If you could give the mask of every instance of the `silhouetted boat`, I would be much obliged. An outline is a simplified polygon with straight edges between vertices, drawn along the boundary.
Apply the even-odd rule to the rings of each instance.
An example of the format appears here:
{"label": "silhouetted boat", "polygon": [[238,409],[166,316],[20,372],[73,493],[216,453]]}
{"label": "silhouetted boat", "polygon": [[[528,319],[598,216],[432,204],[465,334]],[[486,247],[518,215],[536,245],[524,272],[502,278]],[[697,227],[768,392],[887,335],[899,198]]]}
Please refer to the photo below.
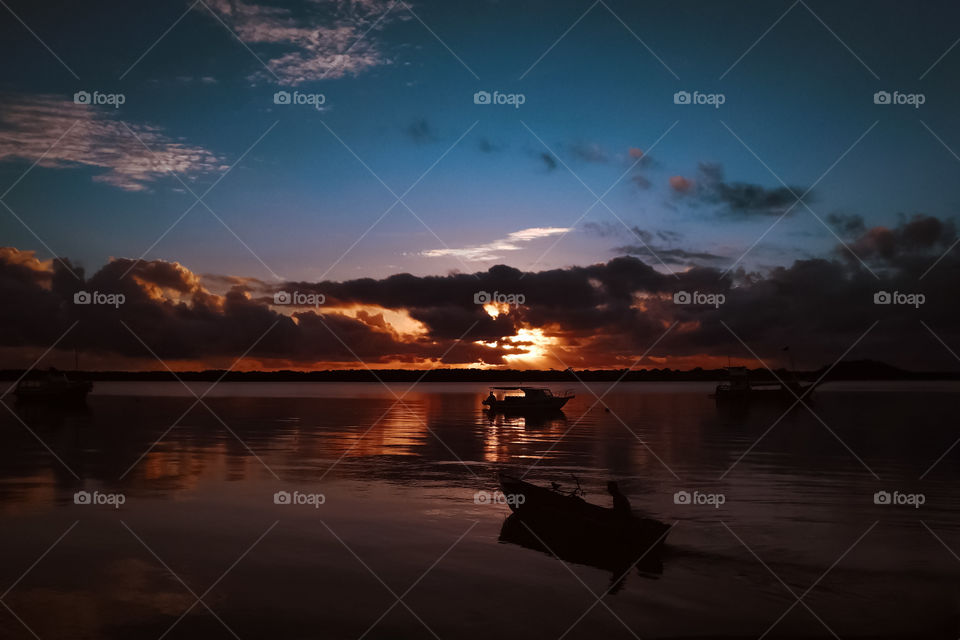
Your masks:
{"label": "silhouetted boat", "polygon": [[[661,547],[671,527],[652,518],[643,517],[632,513],[624,498],[625,507],[620,509],[605,508],[585,501],[579,488],[569,493],[562,493],[557,487],[546,489],[505,474],[500,474],[499,481],[507,503],[516,515],[536,532],[543,531],[545,536],[560,537],[566,546],[601,546],[618,557],[625,554],[636,559],[639,554],[647,551],[654,553]],[[544,536],[544,542],[550,542]]]}
{"label": "silhouetted boat", "polygon": [[490,393],[483,403],[490,411],[508,413],[553,412],[557,412],[571,399],[575,397],[572,391],[566,391],[559,393],[554,393],[551,389],[544,387],[518,386],[496,386],[490,388]]}
{"label": "silhouetted boat", "polygon": [[782,383],[778,381],[764,382],[751,382],[746,367],[728,367],[729,382],[718,384],[713,395],[718,402],[741,402],[760,401],[793,402],[799,397],[809,401],[811,399],[815,384],[804,385],[796,381],[791,381]]}
{"label": "silhouetted boat", "polygon": [[617,593],[622,587],[626,577],[634,566],[642,576],[655,577],[663,573],[663,564],[659,550],[645,547],[641,544],[629,545],[617,544],[611,545],[605,540],[590,536],[584,536],[576,530],[568,531],[561,527],[547,526],[536,520],[530,521],[523,519],[515,512],[504,520],[498,539],[500,542],[509,543],[556,557],[566,562],[589,566],[610,572],[611,594]]}
{"label": "silhouetted boat", "polygon": [[87,395],[93,388],[92,382],[86,381],[70,380],[65,374],[54,369],[50,369],[41,376],[34,376],[21,380],[15,388],[14,393],[18,402],[39,402],[51,404],[78,404],[84,402]]}

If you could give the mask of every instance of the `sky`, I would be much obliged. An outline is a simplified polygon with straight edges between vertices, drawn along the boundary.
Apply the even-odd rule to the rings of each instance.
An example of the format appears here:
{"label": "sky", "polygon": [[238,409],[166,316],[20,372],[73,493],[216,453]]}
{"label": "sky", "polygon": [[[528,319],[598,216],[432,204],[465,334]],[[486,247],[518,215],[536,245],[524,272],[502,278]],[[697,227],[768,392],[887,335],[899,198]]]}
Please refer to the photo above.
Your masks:
{"label": "sky", "polygon": [[[412,366],[622,367],[715,365],[731,358],[782,365],[783,341],[805,346],[809,367],[834,362],[877,319],[885,338],[864,337],[858,354],[914,367],[951,368],[952,305],[954,214],[960,197],[956,77],[960,69],[956,6],[950,3],[850,2],[405,2],[390,0],[267,2],[10,2],[0,10],[0,50],[8,63],[0,78],[0,254],[5,302],[3,352],[13,366],[27,366],[76,322],[53,356],[73,342],[90,366],[131,368]],[[122,305],[76,306],[72,295],[95,287],[126,296]],[[924,293],[923,305],[873,305],[874,292]],[[720,304],[684,306],[673,295],[693,288],[725,298]],[[325,296],[322,305],[276,304],[274,294],[299,291]],[[475,293],[514,294],[512,303],[477,305]],[[274,321],[282,337],[254,343]]]}

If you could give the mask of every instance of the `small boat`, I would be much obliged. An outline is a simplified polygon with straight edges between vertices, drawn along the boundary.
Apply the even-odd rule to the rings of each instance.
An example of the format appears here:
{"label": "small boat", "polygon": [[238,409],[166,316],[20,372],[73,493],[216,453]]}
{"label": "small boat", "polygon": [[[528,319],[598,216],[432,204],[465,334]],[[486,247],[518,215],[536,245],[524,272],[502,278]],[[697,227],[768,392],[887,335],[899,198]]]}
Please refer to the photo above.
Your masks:
{"label": "small boat", "polygon": [[799,397],[807,401],[811,400],[815,384],[804,385],[796,381],[782,382],[753,382],[749,380],[748,370],[744,367],[728,367],[729,382],[718,384],[712,396],[719,402],[739,402],[760,401],[793,402]]}
{"label": "small boat", "polygon": [[84,402],[87,395],[93,388],[93,382],[87,381],[71,380],[63,373],[51,368],[41,377],[33,377],[19,381],[14,391],[17,401],[22,403],[31,402],[40,402],[52,404],[78,404]]}
{"label": "small boat", "polygon": [[490,411],[506,413],[545,412],[557,412],[571,399],[575,397],[571,390],[555,393],[551,389],[544,387],[520,386],[496,386],[490,388],[490,393],[483,403]]}
{"label": "small boat", "polygon": [[529,524],[513,512],[502,524],[498,541],[517,545],[535,551],[557,557],[565,562],[593,567],[610,573],[610,595],[616,594],[621,590],[631,569],[635,568],[642,577],[655,578],[663,574],[662,553],[658,550],[651,550],[639,544],[632,547],[607,544],[604,540],[586,539],[559,528],[538,527],[536,523]]}
{"label": "small boat", "polygon": [[619,509],[606,508],[588,502],[582,497],[583,493],[579,488],[567,493],[562,492],[555,486],[551,489],[543,488],[505,474],[500,474],[499,482],[507,503],[515,515],[546,541],[561,535],[567,546],[586,548],[602,547],[614,555],[632,555],[634,560],[641,553],[654,553],[661,547],[671,527],[657,520],[635,514],[629,510],[629,506]]}

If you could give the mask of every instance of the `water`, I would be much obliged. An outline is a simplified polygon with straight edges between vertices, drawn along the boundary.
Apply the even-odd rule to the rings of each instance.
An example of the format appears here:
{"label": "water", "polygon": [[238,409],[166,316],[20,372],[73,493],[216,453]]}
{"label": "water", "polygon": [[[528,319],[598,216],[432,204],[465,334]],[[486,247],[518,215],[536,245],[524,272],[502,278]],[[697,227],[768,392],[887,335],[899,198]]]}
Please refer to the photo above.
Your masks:
{"label": "water", "polygon": [[[600,405],[592,406],[609,384],[580,387],[562,419],[489,418],[479,410],[484,385],[438,384],[416,386],[397,404],[409,385],[248,383],[190,384],[209,410],[178,383],[99,383],[83,411],[23,407],[0,412],[0,591],[0,638],[203,638],[653,638],[864,637],[957,638],[960,618],[960,500],[956,487],[960,446],[940,459],[956,439],[960,384],[834,383],[819,390],[813,411],[770,406],[741,411],[721,410],[707,397],[711,384],[632,383],[613,386]],[[604,483],[615,478],[634,507],[674,526],[657,570],[633,570],[613,594],[611,572],[498,539],[509,508],[482,498],[495,494],[497,469],[510,469],[539,484],[580,482],[590,501],[610,506]],[[124,496],[122,506],[74,504],[75,491]],[[923,496],[923,505],[876,505],[875,491]],[[304,496],[323,495],[323,504],[274,504],[276,491]],[[677,491],[722,497],[723,505],[675,503]]]}

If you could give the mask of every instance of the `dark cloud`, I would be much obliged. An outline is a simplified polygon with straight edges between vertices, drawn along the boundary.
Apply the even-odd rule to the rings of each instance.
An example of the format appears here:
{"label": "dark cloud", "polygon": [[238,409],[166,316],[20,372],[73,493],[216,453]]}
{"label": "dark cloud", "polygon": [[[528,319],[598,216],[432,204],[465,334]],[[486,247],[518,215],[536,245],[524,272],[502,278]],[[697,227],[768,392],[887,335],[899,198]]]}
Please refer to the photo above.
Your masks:
{"label": "dark cloud", "polygon": [[616,253],[648,258],[653,261],[683,266],[691,266],[703,263],[729,261],[729,257],[702,251],[695,251],[674,246],[682,240],[683,234],[670,230],[647,230],[634,226],[627,229],[621,224],[588,222],[582,226],[587,232],[604,237],[632,238],[635,242],[617,246],[612,249]]}
{"label": "dark cloud", "polygon": [[505,147],[502,145],[493,143],[487,137],[481,137],[477,144],[477,149],[483,153],[496,153],[502,151]]}
{"label": "dark cloud", "polygon": [[418,144],[433,142],[436,138],[432,128],[426,119],[421,118],[416,120],[407,126],[404,130],[405,134]]}
{"label": "dark cloud", "polygon": [[826,216],[826,222],[834,228],[838,234],[845,237],[848,236],[861,234],[866,228],[864,219],[860,215],[850,214],[832,213]]}
{"label": "dark cloud", "polygon": [[870,261],[878,261],[907,269],[915,267],[932,257],[938,257],[957,241],[957,231],[954,223],[930,216],[918,214],[908,218],[902,216],[896,228],[878,226],[866,230],[849,245],[851,250],[862,259]]}
{"label": "dark cloud", "polygon": [[[853,246],[877,268],[874,275],[855,260],[839,257],[806,259],[762,273],[735,272],[722,277],[720,267],[696,266],[713,259],[712,254],[681,246],[682,237],[674,231],[632,230],[645,242],[689,266],[676,274],[662,273],[648,257],[623,256],[598,264],[527,273],[503,264],[478,273],[420,277],[408,274],[334,282],[290,282],[277,287],[229,275],[220,279],[200,278],[181,265],[160,261],[113,260],[89,277],[67,261],[39,261],[29,252],[0,249],[0,345],[33,354],[52,345],[74,321],[78,323],[62,346],[107,358],[138,358],[152,368],[159,368],[147,351],[120,323],[126,324],[165,360],[196,362],[235,358],[261,339],[249,356],[269,366],[362,366],[357,359],[372,365],[401,362],[422,366],[440,358],[449,365],[501,364],[521,346],[508,340],[524,329],[538,329],[552,342],[549,350],[568,366],[628,366],[676,322],[672,333],[650,354],[669,366],[670,358],[749,357],[739,338],[763,358],[776,362],[784,345],[791,344],[800,366],[814,367],[834,361],[879,321],[848,357],[879,359],[910,368],[947,369],[956,366],[951,355],[922,327],[921,319],[947,343],[960,348],[959,302],[954,290],[960,278],[960,257],[948,250],[958,238],[953,223],[918,214],[893,228],[875,227],[864,231]],[[525,295],[524,303],[492,317],[474,299],[478,291]],[[273,305],[275,290],[324,293],[327,303],[320,308]],[[126,295],[122,306],[73,305],[73,294],[80,289]],[[877,291],[925,294],[923,307],[873,304]],[[724,294],[723,306],[673,303],[677,291]],[[226,287],[222,295],[208,291],[206,283],[215,281]],[[599,234],[613,233],[610,227],[595,225],[587,228]],[[473,326],[463,342],[455,341]],[[67,266],[84,280],[76,281]]]}
{"label": "dark cloud", "polygon": [[604,164],[609,162],[611,158],[609,153],[602,147],[595,143],[577,142],[567,145],[567,150],[573,158],[582,162]]}
{"label": "dark cloud", "polygon": [[544,152],[538,154],[538,156],[545,165],[548,171],[553,171],[557,166],[557,161],[551,154]]}
{"label": "dark cloud", "polygon": [[[693,179],[682,176],[672,176],[669,181],[672,190],[678,195],[694,197],[700,203],[719,206],[721,215],[744,218],[781,216],[788,210],[793,211],[797,209],[794,205],[798,197],[806,191],[805,187],[794,186],[766,187],[756,184],[740,182],[729,182],[725,180],[723,167],[716,163],[699,163],[697,176]],[[806,194],[804,201],[809,202],[812,194]]]}

